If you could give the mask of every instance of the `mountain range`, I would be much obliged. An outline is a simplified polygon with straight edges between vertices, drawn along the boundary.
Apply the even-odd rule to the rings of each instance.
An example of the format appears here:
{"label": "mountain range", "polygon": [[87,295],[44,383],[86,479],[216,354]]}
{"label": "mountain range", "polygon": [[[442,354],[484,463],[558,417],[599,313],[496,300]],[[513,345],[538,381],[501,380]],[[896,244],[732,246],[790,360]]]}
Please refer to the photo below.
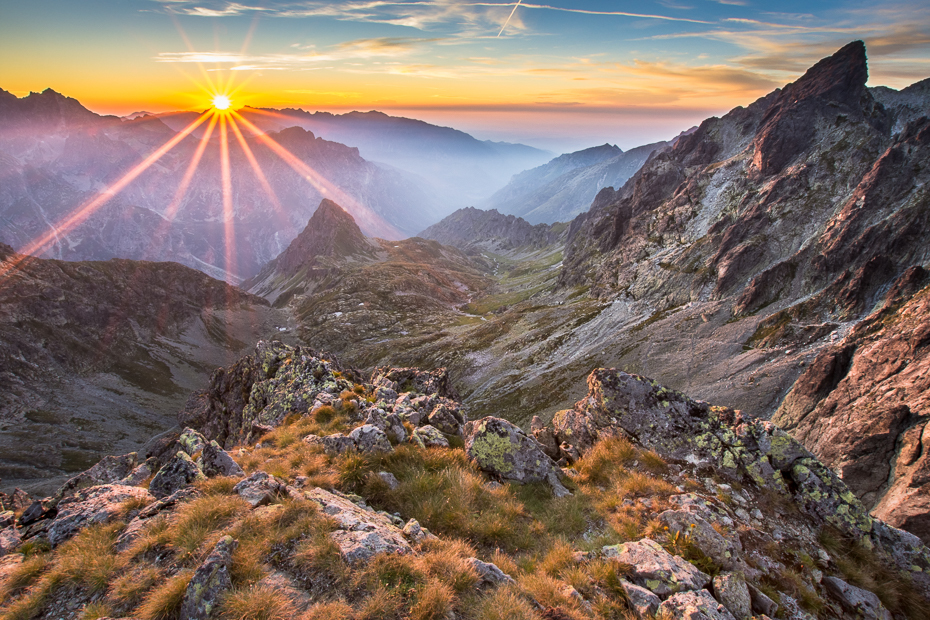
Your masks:
{"label": "mountain range", "polygon": [[[9,446],[23,445],[20,473],[31,445],[46,446],[25,431],[29,424],[72,424],[76,438],[97,435],[112,409],[87,426],[84,401],[66,402],[86,384],[144,404],[138,417],[167,432],[144,445],[143,428],[120,429],[122,443],[87,445],[101,455],[135,447],[139,452],[106,459],[61,485],[61,472],[80,472],[92,459],[63,468],[70,444],[35,451],[56,456],[37,468],[60,475],[33,500],[3,484],[18,507],[0,541],[61,547],[40,557],[58,573],[0,573],[0,586],[16,605],[57,617],[69,550],[95,540],[133,571],[147,570],[177,582],[173,610],[201,604],[205,576],[220,562],[231,572],[221,604],[275,592],[295,611],[361,618],[377,596],[398,618],[422,613],[428,592],[445,592],[434,616],[534,618],[670,617],[925,618],[930,598],[930,528],[927,391],[930,203],[926,183],[930,168],[930,79],[901,90],[869,87],[865,45],[855,41],[813,66],[799,80],[663,144],[644,146],[627,182],[591,190],[592,171],[629,154],[609,145],[565,155],[517,176],[498,199],[540,216],[533,188],[594,192],[589,208],[567,223],[533,222],[500,209],[461,208],[408,240],[379,238],[351,208],[322,196],[286,245],[237,289],[179,265],[133,261],[71,262],[23,257],[3,245],[0,301],[5,314],[3,361],[14,408],[0,413]],[[71,590],[116,612],[155,617],[152,585],[130,603],[119,596],[111,570],[98,590],[78,585]],[[227,507],[188,548],[181,524],[213,505]],[[78,124],[136,123],[158,136],[165,125],[146,116],[127,122],[85,115],[69,103]],[[9,149],[45,162],[58,143],[8,139]],[[248,356],[245,347],[269,331],[292,342],[264,338]],[[307,131],[296,126],[275,135],[298,141]],[[470,563],[456,573],[437,557]],[[222,353],[228,357],[206,380],[209,365]],[[93,519],[111,522],[108,529],[84,529]],[[180,408],[174,430],[163,416]],[[282,537],[269,544],[248,531]],[[59,138],[72,121],[55,121]],[[316,523],[320,509],[336,520]],[[412,585],[397,596],[398,578]]]}

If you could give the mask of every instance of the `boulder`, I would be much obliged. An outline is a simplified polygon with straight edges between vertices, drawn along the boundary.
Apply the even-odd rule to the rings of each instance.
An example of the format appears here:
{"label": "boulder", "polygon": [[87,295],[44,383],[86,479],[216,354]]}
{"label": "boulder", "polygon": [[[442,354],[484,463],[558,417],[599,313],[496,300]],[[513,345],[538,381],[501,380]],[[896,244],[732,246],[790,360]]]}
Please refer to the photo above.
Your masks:
{"label": "boulder", "polygon": [[379,479],[380,479],[387,485],[389,489],[394,490],[399,486],[399,482],[395,476],[389,472],[384,471],[376,473]]}
{"label": "boulder", "polygon": [[384,431],[371,424],[365,424],[352,430],[348,437],[354,441],[359,451],[363,453],[383,453],[392,452],[393,448]]}
{"label": "boulder", "polygon": [[678,592],[700,590],[709,585],[711,581],[710,577],[682,558],[672,555],[651,539],[645,538],[639,541],[603,547],[602,552],[605,557],[614,559],[632,567],[632,573],[628,576],[632,582],[651,591],[662,598]]}
{"label": "boulder", "polygon": [[374,425],[385,433],[392,442],[401,443],[406,440],[407,435],[401,419],[397,413],[389,413],[377,408],[373,408],[369,410],[365,419],[365,424]]}
{"label": "boulder", "polygon": [[178,442],[180,449],[193,458],[198,453],[202,451],[207,444],[207,439],[199,432],[190,428],[185,428],[178,438]]}
{"label": "boulder", "polygon": [[57,515],[47,528],[47,537],[51,546],[56,546],[69,539],[82,529],[90,525],[108,522],[122,515],[122,504],[129,499],[139,499],[150,503],[156,499],[146,489],[115,484],[106,484],[83,489],[59,502]]}
{"label": "boulder", "polygon": [[548,482],[556,498],[571,494],[561,483],[560,477],[561,471],[538,443],[518,427],[505,420],[493,417],[487,417],[470,424],[471,429],[466,439],[465,446],[467,454],[484,471],[498,477],[519,483],[538,482]]}
{"label": "boulder", "polygon": [[828,593],[836,599],[847,612],[865,620],[891,620],[891,615],[874,593],[851,585],[840,579],[828,576],[823,578],[822,582]]}
{"label": "boulder", "polygon": [[660,514],[658,518],[661,523],[667,527],[670,532],[685,536],[705,555],[727,569],[732,569],[740,564],[740,555],[742,548],[737,536],[725,537],[716,531],[711,524],[701,517],[691,513],[679,510],[668,510]]}
{"label": "boulder", "polygon": [[232,561],[232,553],[239,544],[228,535],[219,541],[203,563],[198,568],[189,582],[182,601],[179,616],[181,620],[207,620],[215,611],[226,592],[232,588],[232,582],[229,572]]}
{"label": "boulder", "polygon": [[625,580],[621,579],[620,584],[624,591],[630,605],[638,614],[640,618],[651,617],[655,615],[661,603],[659,597],[649,590]]}
{"label": "boulder", "polygon": [[0,530],[14,524],[15,522],[15,513],[11,510],[7,510],[0,512]]}
{"label": "boulder", "polygon": [[201,468],[206,477],[225,476],[245,477],[245,473],[242,469],[225,450],[222,449],[216,441],[211,441],[202,448],[201,461]]}
{"label": "boulder", "polygon": [[425,425],[414,430],[411,437],[411,441],[422,448],[439,447],[448,448],[450,444],[443,434],[437,429],[430,425]]}
{"label": "boulder", "polygon": [[190,484],[195,480],[205,478],[204,474],[197,465],[186,452],[178,451],[173,459],[160,469],[149,485],[149,492],[157,498],[167,497],[179,489]]}
{"label": "boulder", "polygon": [[413,543],[417,544],[426,540],[433,540],[437,538],[436,536],[430,533],[428,529],[424,528],[414,519],[410,519],[404,526],[402,532],[405,537]]}
{"label": "boulder", "polygon": [[355,564],[366,561],[377,555],[385,553],[407,554],[413,552],[402,531],[385,516],[363,508],[346,499],[321,489],[316,488],[306,493],[306,497],[320,506],[323,512],[334,519],[337,524],[337,530],[331,533],[332,540],[339,546],[342,557],[348,564]]}
{"label": "boulder", "polygon": [[737,620],[746,620],[752,617],[752,603],[748,587],[742,575],[738,573],[721,573],[713,578],[713,589],[717,599],[724,605]]}
{"label": "boulder", "polygon": [[680,592],[671,596],[659,606],[659,615],[680,620],[735,620],[733,615],[706,590]]}
{"label": "boulder", "polygon": [[0,558],[15,551],[22,542],[21,534],[14,525],[9,525],[0,531]]}
{"label": "boulder", "polygon": [[256,471],[250,476],[241,481],[234,486],[233,491],[249,503],[253,508],[270,503],[272,502],[277,494],[284,492],[285,486],[282,482],[273,476],[263,471]]}
{"label": "boulder", "polygon": [[514,584],[515,580],[510,576],[505,573],[493,563],[484,562],[476,558],[468,558],[466,561],[474,568],[479,577],[479,586],[493,586],[510,584]]}
{"label": "boulder", "polygon": [[774,617],[778,609],[778,604],[758,589],[751,585],[748,585],[750,596],[752,610],[758,613]]}
{"label": "boulder", "polygon": [[141,486],[147,481],[151,479],[153,475],[158,468],[158,458],[151,457],[136,467],[125,477],[118,482],[127,486]]}
{"label": "boulder", "polygon": [[340,433],[336,433],[331,435],[320,437],[316,435],[309,435],[303,439],[304,443],[321,445],[327,455],[336,456],[357,448],[355,440]]}
{"label": "boulder", "polygon": [[465,421],[459,410],[447,403],[441,403],[436,406],[429,415],[427,419],[428,423],[442,432],[449,435],[461,435],[463,426]]}
{"label": "boulder", "polygon": [[134,452],[125,455],[117,456],[106,456],[89,469],[69,479],[56,493],[53,497],[50,506],[54,506],[62,499],[84,488],[102,484],[117,483],[132,472],[138,463],[138,454]]}

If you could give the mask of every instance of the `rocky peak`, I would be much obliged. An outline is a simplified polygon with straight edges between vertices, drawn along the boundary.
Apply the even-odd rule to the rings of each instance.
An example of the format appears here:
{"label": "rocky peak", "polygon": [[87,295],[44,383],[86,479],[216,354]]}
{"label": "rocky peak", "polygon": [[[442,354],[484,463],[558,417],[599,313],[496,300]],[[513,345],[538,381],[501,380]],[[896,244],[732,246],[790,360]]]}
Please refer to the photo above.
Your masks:
{"label": "rocky peak", "polygon": [[303,267],[315,265],[321,257],[343,258],[362,253],[370,253],[371,246],[352,216],[332,200],[323,199],[318,208],[313,214],[305,228],[280,256],[276,259],[278,270],[290,276]]}
{"label": "rocky peak", "polygon": [[864,90],[868,77],[866,50],[863,41],[853,41],[830,56],[821,60],[806,71],[800,79],[784,88],[775,106],[793,103],[807,98],[816,97],[841,102],[845,101],[856,102]]}
{"label": "rocky peak", "polygon": [[559,238],[562,229],[544,224],[532,225],[520,217],[501,214],[496,209],[484,210],[468,207],[459,210],[421,232],[419,236],[464,250],[468,250],[489,245],[503,249],[512,249],[525,246],[540,247],[553,243]]}

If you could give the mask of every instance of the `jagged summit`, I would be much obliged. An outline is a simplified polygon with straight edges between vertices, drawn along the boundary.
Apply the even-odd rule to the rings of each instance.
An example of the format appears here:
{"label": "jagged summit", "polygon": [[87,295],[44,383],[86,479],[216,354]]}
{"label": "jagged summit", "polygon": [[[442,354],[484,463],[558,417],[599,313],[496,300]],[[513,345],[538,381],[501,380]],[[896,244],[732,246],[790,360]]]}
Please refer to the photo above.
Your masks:
{"label": "jagged summit", "polygon": [[304,229],[280,256],[276,259],[277,269],[290,276],[296,273],[299,269],[316,265],[321,257],[339,257],[343,258],[362,253],[371,253],[372,247],[352,216],[336,203],[329,199],[323,199]]}

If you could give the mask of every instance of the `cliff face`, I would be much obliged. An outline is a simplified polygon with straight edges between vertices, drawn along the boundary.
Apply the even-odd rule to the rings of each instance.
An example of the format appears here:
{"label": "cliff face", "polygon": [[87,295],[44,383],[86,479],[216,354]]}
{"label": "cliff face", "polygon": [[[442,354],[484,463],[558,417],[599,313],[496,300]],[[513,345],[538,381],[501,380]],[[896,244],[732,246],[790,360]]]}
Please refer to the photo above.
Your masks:
{"label": "cliff face", "polygon": [[885,303],[844,338],[822,352],[811,366],[798,380],[773,418],[774,422],[788,430],[830,466],[879,518],[930,540],[930,437],[927,424],[930,418],[930,325],[930,275],[922,268],[916,267],[909,270],[896,281]]}

